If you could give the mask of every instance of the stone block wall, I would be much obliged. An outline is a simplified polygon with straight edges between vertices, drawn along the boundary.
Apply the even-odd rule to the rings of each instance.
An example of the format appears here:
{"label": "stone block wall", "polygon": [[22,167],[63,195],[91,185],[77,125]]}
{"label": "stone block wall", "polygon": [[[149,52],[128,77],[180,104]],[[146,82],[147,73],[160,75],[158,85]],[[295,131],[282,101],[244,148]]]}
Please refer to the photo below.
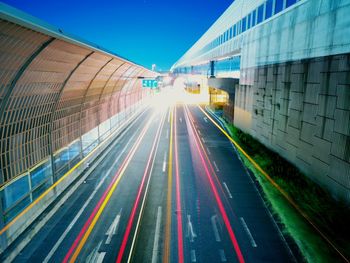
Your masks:
{"label": "stone block wall", "polygon": [[[343,54],[302,60],[270,65],[261,66],[254,69],[254,82],[250,85],[240,85],[236,88],[235,111],[234,122],[236,126],[251,134],[265,145],[280,154],[295,165],[314,181],[327,189],[337,198],[343,199],[350,203],[350,54]],[[246,96],[247,90],[251,92],[252,96]]]}

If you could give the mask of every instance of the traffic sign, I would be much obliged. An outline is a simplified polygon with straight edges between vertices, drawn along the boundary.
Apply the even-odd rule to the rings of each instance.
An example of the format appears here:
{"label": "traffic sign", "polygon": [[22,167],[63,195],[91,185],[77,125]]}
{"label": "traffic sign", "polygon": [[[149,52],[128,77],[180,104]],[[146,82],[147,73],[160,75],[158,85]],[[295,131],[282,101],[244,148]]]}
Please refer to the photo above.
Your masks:
{"label": "traffic sign", "polygon": [[145,79],[143,80],[142,81],[142,87],[145,88],[149,88],[153,89],[158,87],[158,81],[153,79]]}

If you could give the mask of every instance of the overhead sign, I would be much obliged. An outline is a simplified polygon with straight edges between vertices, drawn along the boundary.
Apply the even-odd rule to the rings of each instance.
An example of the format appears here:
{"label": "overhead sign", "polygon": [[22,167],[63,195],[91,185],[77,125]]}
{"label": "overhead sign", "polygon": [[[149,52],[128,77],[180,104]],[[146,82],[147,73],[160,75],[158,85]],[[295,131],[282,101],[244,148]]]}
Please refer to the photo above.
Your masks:
{"label": "overhead sign", "polygon": [[142,87],[145,88],[149,88],[153,89],[158,87],[158,81],[153,79],[145,79],[143,80],[142,81]]}

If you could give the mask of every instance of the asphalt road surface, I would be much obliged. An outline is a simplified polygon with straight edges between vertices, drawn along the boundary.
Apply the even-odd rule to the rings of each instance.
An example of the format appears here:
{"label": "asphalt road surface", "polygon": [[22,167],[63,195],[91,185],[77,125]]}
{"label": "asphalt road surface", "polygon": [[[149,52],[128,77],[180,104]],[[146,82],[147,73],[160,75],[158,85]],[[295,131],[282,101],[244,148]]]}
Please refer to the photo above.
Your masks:
{"label": "asphalt road surface", "polygon": [[229,140],[222,134],[197,106],[178,105],[160,109],[149,108],[117,139],[110,153],[91,174],[87,179],[37,234],[16,258],[15,262],[193,262],[295,262],[294,256],[269,212],[254,182],[242,164]]}

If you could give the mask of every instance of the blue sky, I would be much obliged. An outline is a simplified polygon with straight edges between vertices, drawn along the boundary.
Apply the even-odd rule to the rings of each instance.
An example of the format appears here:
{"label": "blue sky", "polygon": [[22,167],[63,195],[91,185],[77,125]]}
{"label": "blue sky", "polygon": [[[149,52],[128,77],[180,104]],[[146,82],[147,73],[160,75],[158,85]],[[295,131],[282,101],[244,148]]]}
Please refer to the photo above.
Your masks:
{"label": "blue sky", "polygon": [[150,68],[153,63],[157,64],[157,69],[168,70],[205,32],[228,7],[234,1],[230,0],[154,0],[88,0],[84,1],[68,0],[53,1],[33,0],[4,0],[3,2],[26,12],[60,28],[65,31],[97,44],[145,67]]}

